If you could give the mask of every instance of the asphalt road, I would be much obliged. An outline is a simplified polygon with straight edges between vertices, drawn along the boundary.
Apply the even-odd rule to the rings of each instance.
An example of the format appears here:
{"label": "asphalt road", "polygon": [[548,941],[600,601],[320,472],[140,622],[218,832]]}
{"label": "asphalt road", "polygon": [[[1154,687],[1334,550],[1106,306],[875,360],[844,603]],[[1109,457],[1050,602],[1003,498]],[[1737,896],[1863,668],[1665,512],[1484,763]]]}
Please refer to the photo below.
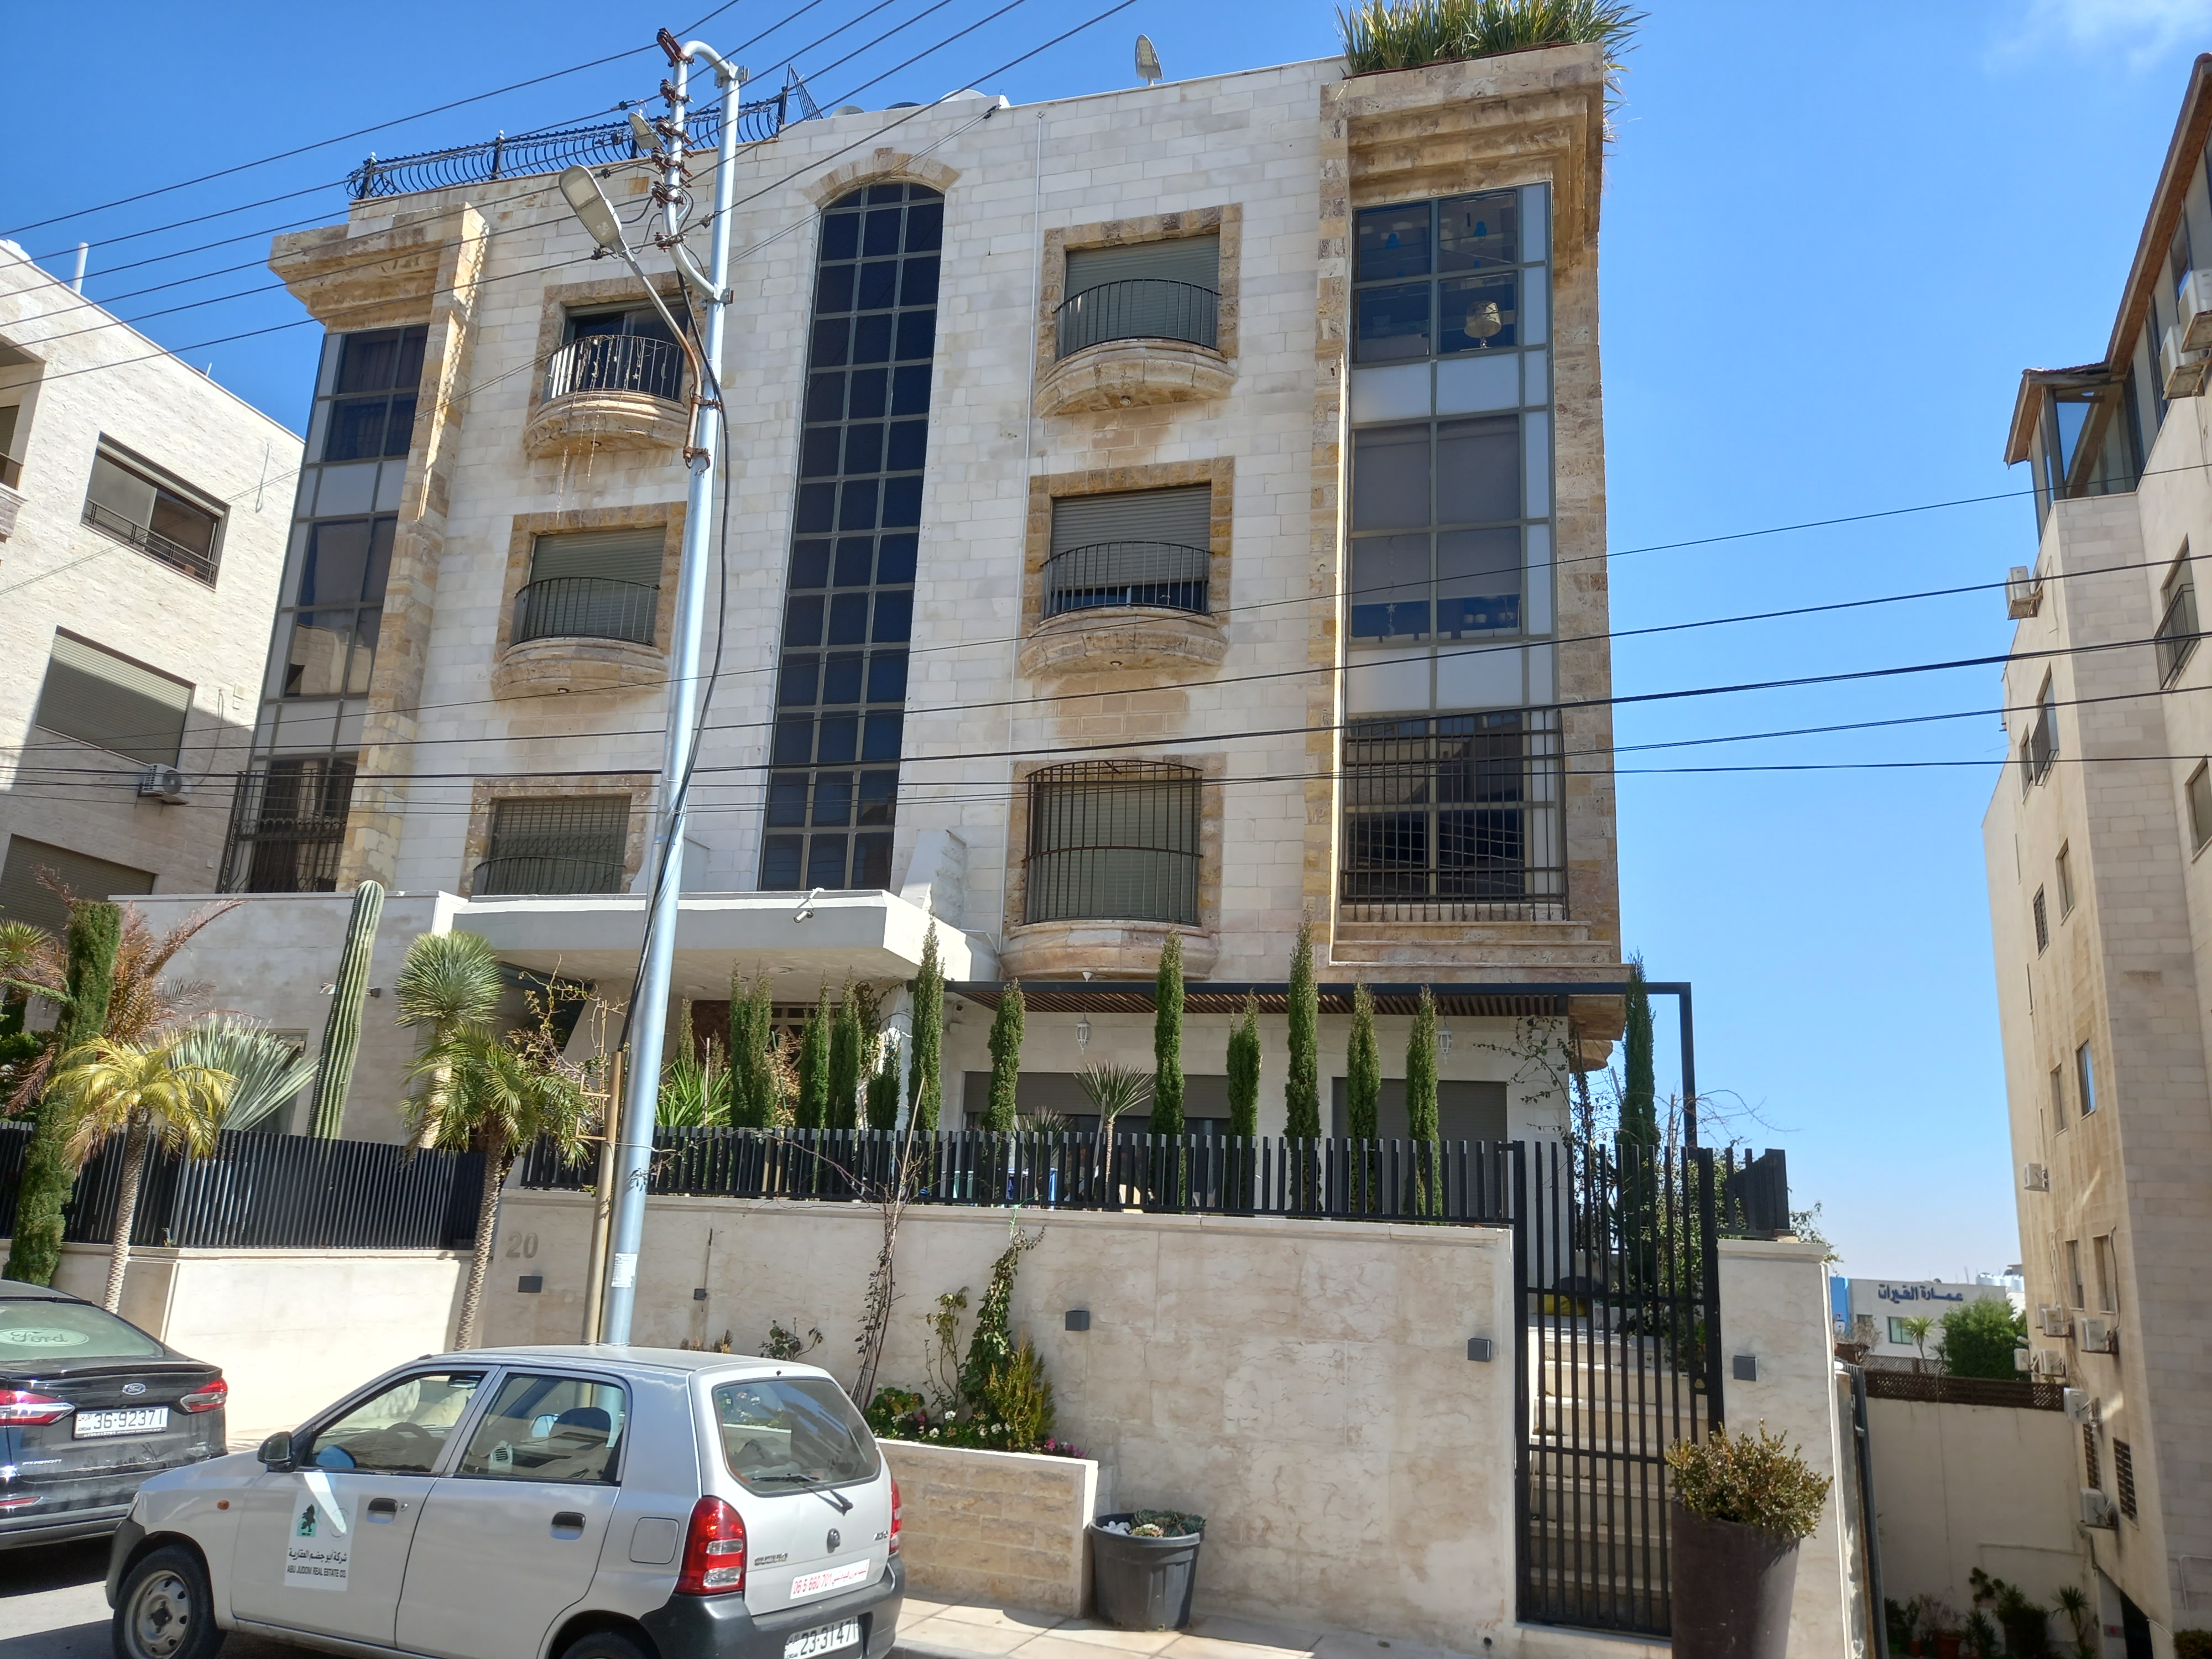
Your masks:
{"label": "asphalt road", "polygon": [[[0,1659],[112,1659],[108,1610],[102,1589],[107,1559],[107,1540],[0,1552]],[[221,1659],[309,1659],[304,1650],[258,1638],[234,1633],[224,1644]]]}

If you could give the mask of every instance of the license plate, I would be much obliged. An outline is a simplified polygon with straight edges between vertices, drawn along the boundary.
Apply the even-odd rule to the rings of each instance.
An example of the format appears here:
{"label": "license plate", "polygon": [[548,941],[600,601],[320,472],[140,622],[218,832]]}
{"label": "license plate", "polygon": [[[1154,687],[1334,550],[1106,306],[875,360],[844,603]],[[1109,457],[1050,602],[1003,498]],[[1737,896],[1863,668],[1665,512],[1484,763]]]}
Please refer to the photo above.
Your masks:
{"label": "license plate", "polygon": [[784,1651],[786,1659],[811,1659],[815,1656],[859,1645],[860,1637],[860,1622],[856,1618],[802,1632],[787,1638]]}
{"label": "license plate", "polygon": [[158,1431],[168,1426],[169,1408],[165,1406],[107,1410],[80,1411],[75,1413],[73,1432],[76,1439]]}

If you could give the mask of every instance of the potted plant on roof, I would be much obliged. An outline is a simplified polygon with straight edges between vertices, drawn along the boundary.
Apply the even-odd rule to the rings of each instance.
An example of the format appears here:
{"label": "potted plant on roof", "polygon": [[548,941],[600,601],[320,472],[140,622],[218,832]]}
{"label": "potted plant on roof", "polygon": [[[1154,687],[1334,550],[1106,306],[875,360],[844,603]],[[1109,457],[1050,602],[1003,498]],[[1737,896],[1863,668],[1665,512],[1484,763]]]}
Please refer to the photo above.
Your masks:
{"label": "potted plant on roof", "polygon": [[1802,1541],[1818,1524],[1832,1485],[1781,1437],[1769,1432],[1762,1422],[1756,1434],[1732,1437],[1716,1425],[1704,1441],[1676,1443],[1665,1455],[1674,1487],[1670,1504],[1673,1659],[1782,1659],[1786,1650],[1797,1555]]}

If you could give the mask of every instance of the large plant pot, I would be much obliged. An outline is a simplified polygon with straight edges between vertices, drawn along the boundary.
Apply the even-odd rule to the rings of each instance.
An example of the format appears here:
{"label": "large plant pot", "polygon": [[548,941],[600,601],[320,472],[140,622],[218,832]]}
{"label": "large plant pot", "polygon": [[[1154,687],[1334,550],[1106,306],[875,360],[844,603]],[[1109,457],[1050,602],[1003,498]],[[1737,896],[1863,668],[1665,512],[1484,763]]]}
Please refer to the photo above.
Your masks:
{"label": "large plant pot", "polygon": [[1089,1528],[1094,1589],[1098,1614],[1118,1627],[1132,1630],[1182,1629],[1190,1620],[1196,1563],[1204,1533],[1164,1538],[1139,1537],[1103,1530],[1099,1522],[1131,1522],[1130,1513],[1102,1516]]}
{"label": "large plant pot", "polygon": [[1784,1659],[1799,1543],[1762,1528],[1697,1516],[1671,1502],[1672,1649],[1674,1659]]}

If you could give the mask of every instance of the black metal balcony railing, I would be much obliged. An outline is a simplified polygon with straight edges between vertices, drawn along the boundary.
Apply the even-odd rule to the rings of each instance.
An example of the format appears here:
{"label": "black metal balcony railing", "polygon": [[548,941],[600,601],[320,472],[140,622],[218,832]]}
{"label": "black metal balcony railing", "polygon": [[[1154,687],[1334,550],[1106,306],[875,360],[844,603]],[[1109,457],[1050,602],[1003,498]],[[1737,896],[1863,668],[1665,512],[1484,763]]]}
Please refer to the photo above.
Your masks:
{"label": "black metal balcony railing", "polygon": [[475,896],[556,896],[613,894],[622,891],[622,864],[619,850],[605,853],[528,854],[495,856],[478,863],[473,873],[471,893]]}
{"label": "black metal balcony railing", "polygon": [[[348,178],[349,198],[358,200],[556,171],[573,164],[592,166],[636,160],[642,156],[626,119],[615,122],[497,137],[492,141],[382,160],[373,155]],[[794,71],[777,94],[740,106],[739,143],[752,143],[774,139],[786,125],[819,116],[819,110]],[[694,110],[690,142],[693,151],[713,151],[720,143],[720,108],[709,102]]]}
{"label": "black metal balcony railing", "polygon": [[614,640],[649,646],[653,642],[659,592],[657,586],[589,577],[550,578],[526,585],[516,595],[511,642],[516,644],[544,638],[562,637]]}
{"label": "black metal balcony railing", "polygon": [[2193,582],[2185,582],[2172,597],[2155,631],[2154,636],[2160,684],[2172,684],[2191,655],[2199,635]]}
{"label": "black metal balcony railing", "polygon": [[573,393],[599,392],[638,392],[673,403],[680,399],[684,360],[681,349],[670,342],[643,336],[593,335],[574,339],[556,351],[549,362],[544,394],[548,402]]}
{"label": "black metal balcony railing", "polygon": [[1102,284],[1069,297],[1057,309],[1058,355],[1061,359],[1087,347],[1120,339],[1160,338],[1188,342],[1210,349],[1218,349],[1218,292],[1191,283],[1160,278],[1137,278]]}
{"label": "black metal balcony railing", "polygon": [[82,522],[118,541],[134,547],[153,557],[212,586],[216,580],[217,562],[211,554],[187,547],[105,506],[88,499],[83,507]]}
{"label": "black metal balcony railing", "polygon": [[1048,560],[1044,571],[1044,612],[1047,617],[1106,606],[1141,605],[1205,614],[1208,610],[1208,550],[1176,544],[1146,541],[1122,541],[1093,544],[1066,550]]}

